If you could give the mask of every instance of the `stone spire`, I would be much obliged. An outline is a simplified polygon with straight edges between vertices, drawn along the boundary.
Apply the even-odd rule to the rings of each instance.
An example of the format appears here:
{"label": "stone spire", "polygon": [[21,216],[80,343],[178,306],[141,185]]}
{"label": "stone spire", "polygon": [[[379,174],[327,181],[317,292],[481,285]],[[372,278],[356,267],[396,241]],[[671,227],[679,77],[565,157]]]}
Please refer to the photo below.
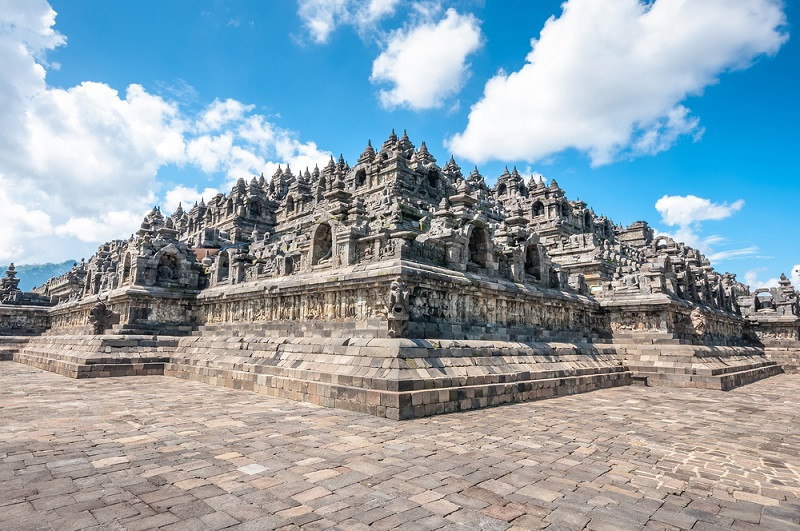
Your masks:
{"label": "stone spire", "polygon": [[416,160],[421,163],[426,165],[431,164],[435,164],[436,160],[429,152],[425,143],[424,140],[421,144],[420,148],[415,154]]}
{"label": "stone spire", "polygon": [[448,176],[453,180],[458,179],[463,177],[461,169],[455,161],[453,156],[451,155],[450,159],[445,165],[442,169],[442,173]]}
{"label": "stone spire", "polygon": [[358,159],[358,163],[361,164],[365,163],[369,163],[373,161],[375,157],[375,151],[371,144],[371,140],[368,140],[368,144]]}
{"label": "stone spire", "polygon": [[5,295],[17,290],[20,279],[16,278],[16,269],[13,263],[11,263],[6,271],[6,277],[2,279],[2,293]]}

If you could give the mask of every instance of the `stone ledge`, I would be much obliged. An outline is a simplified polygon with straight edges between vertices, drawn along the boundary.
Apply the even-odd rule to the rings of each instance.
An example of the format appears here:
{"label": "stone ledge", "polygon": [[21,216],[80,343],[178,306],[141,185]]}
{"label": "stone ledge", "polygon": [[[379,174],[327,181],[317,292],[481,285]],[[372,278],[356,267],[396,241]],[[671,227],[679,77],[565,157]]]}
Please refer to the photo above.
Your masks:
{"label": "stone ledge", "polygon": [[203,336],[164,339],[147,336],[45,336],[29,340],[14,356],[15,361],[74,378],[88,378],[162,374],[338,408],[352,410],[397,420],[582,392],[632,383],[630,371],[619,362],[613,348],[588,344],[491,342],[487,341],[435,341],[402,339],[286,338]]}

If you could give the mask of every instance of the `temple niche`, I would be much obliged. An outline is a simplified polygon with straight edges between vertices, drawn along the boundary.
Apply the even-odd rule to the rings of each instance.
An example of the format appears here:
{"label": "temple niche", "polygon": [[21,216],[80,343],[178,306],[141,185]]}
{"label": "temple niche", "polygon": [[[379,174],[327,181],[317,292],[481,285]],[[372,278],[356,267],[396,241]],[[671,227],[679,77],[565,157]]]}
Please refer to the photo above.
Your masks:
{"label": "temple niche", "polygon": [[[175,353],[163,370],[182,377],[229,382],[250,378],[245,385],[272,395],[298,397],[287,381],[314,381],[318,403],[367,411],[392,418],[405,418],[632,382],[634,376],[655,384],[725,388],[776,373],[781,367],[765,359],[765,351],[775,345],[800,349],[798,295],[784,276],[778,289],[752,291],[732,274],[717,271],[699,250],[665,236],[658,236],[644,220],[622,226],[579,199],[570,199],[555,179],[523,175],[514,167],[504,169],[491,186],[477,167],[464,172],[452,156],[441,167],[424,142],[417,147],[406,134],[391,133],[382,144],[368,143],[351,167],[342,154],[320,167],[297,169],[282,165],[271,175],[238,180],[230,191],[166,215],[154,206],[131,237],[103,243],[94,255],[25,296],[18,290],[13,265],[2,282],[2,305],[38,300],[46,305],[47,336],[112,335],[183,338],[163,348]],[[456,400],[458,393],[427,396],[424,403],[398,403],[423,389],[454,389],[466,384],[487,394]],[[365,388],[391,394],[389,406],[366,399]],[[399,381],[426,380],[403,391]],[[258,369],[227,372],[233,364]],[[237,361],[218,363],[221,352]],[[336,381],[348,388],[336,395]],[[555,377],[559,385],[541,384]]]}

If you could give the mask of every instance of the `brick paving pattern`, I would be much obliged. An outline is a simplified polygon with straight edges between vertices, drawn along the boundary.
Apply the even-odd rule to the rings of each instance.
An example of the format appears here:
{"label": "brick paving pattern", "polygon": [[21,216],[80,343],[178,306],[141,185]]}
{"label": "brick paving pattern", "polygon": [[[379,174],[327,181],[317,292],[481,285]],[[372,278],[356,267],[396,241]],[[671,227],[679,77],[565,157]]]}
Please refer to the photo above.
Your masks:
{"label": "brick paving pattern", "polygon": [[158,376],[75,380],[10,362],[0,363],[0,529],[110,529],[335,528],[478,529],[686,529],[755,528],[800,529],[800,375],[781,375],[728,392],[692,389],[629,387],[423,419],[400,422]]}

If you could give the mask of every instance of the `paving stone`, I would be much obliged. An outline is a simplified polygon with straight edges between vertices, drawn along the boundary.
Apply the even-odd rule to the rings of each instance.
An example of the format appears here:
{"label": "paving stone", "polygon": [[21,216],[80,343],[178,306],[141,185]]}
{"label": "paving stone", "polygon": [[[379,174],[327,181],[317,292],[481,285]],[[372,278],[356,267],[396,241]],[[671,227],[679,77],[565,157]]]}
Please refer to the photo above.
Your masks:
{"label": "paving stone", "polygon": [[[696,530],[800,527],[800,478],[793,472],[800,469],[800,375],[782,375],[727,392],[640,387],[601,390],[586,394],[398,423],[379,418],[157,376],[99,380],[72,380],[10,362],[0,362],[0,404],[16,404],[3,410],[4,425],[14,425],[14,437],[0,437],[0,528],[92,527],[252,528],[267,527],[418,529],[461,526],[488,529],[573,528],[585,525],[589,529],[674,529],[693,525]],[[676,470],[693,478],[698,471],[717,471],[718,481],[692,482],[684,492],[674,486]],[[53,477],[53,472],[81,466],[89,473],[79,478]],[[250,475],[239,470],[254,463],[266,470]],[[160,452],[165,444],[176,449]]]}

